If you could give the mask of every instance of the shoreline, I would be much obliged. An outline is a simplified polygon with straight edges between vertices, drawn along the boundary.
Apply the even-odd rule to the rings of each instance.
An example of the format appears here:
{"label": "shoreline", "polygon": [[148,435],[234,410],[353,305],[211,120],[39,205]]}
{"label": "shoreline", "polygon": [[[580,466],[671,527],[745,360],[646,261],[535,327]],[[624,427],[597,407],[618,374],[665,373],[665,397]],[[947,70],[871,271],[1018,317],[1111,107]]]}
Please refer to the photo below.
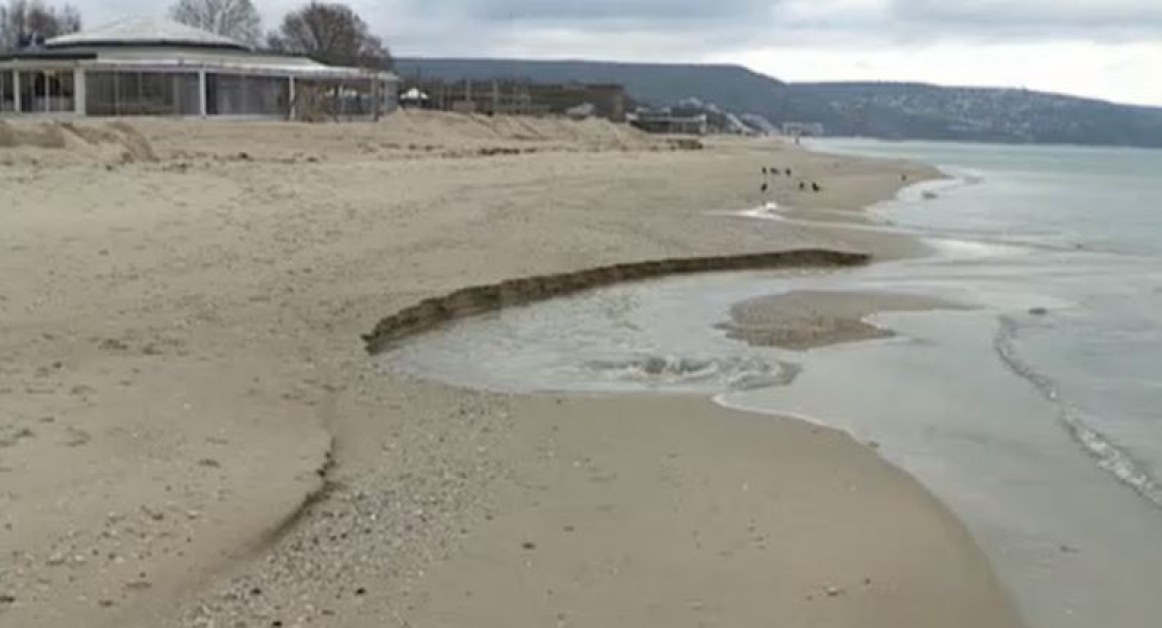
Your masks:
{"label": "shoreline", "polygon": [[[1,218],[5,262],[17,278],[1,307],[14,318],[6,375],[20,385],[5,392],[17,418],[10,431],[34,434],[5,449],[9,528],[1,537],[4,550],[23,548],[4,619],[42,625],[195,625],[229,621],[375,625],[389,621],[439,625],[438,618],[418,616],[416,596],[434,567],[460,556],[497,519],[495,507],[510,497],[525,505],[517,478],[534,469],[512,453],[536,446],[538,416],[555,410],[528,399],[456,389],[376,369],[358,349],[358,338],[387,312],[460,287],[627,261],[820,247],[894,257],[916,249],[907,238],[708,218],[705,211],[755,204],[758,166],[776,159],[825,182],[825,193],[804,198],[789,185],[775,188],[774,201],[854,211],[894,195],[904,166],[914,179],[933,169],[804,153],[774,143],[715,138],[705,151],[673,151],[645,138],[592,125],[592,142],[546,127],[536,141],[517,140],[466,116],[405,116],[375,127],[360,127],[361,149],[352,153],[348,127],[144,122],[135,125],[158,160],[104,162],[107,146],[80,156],[37,149],[34,162],[8,156],[4,182],[15,190],[16,206]],[[946,535],[940,544],[972,563],[980,555],[945,514],[925,509],[924,490],[881,460],[884,484],[902,487],[895,511]],[[1002,617],[1012,612],[986,573],[976,572],[946,599],[979,600]],[[895,597],[837,597],[838,621],[876,607],[893,616],[908,606]],[[252,559],[237,553],[261,540],[286,515],[298,518],[277,543]],[[938,565],[920,560],[909,582],[940,579]],[[634,609],[636,601],[578,597],[595,608]],[[856,465],[860,445],[836,446]],[[586,438],[600,438],[600,429],[574,421]],[[327,491],[307,509],[299,506],[322,485]],[[718,455],[695,466],[708,469],[728,459]],[[69,507],[47,517],[53,507],[39,493]],[[744,443],[753,425],[730,429]],[[520,146],[520,154],[496,153],[494,147]],[[44,285],[54,286],[48,301],[36,297]],[[102,173],[70,186],[78,173]],[[772,430],[801,430],[782,420]],[[866,530],[849,541],[869,544]]]}

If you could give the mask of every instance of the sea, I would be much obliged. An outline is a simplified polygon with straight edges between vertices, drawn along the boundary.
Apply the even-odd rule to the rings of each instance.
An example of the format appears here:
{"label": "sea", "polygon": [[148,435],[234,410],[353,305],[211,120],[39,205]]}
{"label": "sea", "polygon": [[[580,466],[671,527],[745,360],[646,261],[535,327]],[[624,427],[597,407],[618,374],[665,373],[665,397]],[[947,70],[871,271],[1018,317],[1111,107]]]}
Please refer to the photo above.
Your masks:
{"label": "sea", "polygon": [[[747,272],[676,278],[618,286],[471,319],[414,340],[384,358],[386,366],[467,386],[516,392],[678,392],[708,395],[722,405],[762,414],[790,416],[847,431],[917,478],[962,519],[1033,628],[1156,628],[1162,624],[1162,151],[1054,146],[1011,146],[834,139],[813,141],[811,149],[833,153],[919,160],[940,167],[948,178],[908,187],[894,200],[871,208],[871,223],[840,227],[916,235],[929,246],[930,255],[842,271]],[[896,333],[894,337],[798,352],[754,347],[729,339],[721,328],[734,302],[796,290],[875,291],[936,296],[963,304],[969,309],[880,314],[869,320]],[[795,222],[773,205],[722,218]]]}

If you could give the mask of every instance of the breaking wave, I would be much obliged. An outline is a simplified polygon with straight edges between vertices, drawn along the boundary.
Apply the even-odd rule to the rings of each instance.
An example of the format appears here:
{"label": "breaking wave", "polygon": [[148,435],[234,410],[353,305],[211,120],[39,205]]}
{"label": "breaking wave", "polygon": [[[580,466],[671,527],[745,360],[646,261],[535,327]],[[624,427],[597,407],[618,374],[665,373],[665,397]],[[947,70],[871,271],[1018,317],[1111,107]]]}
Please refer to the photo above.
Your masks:
{"label": "breaking wave", "polygon": [[1007,316],[1002,316],[1000,327],[994,341],[994,348],[1001,359],[1012,372],[1029,382],[1047,399],[1056,405],[1060,422],[1069,434],[1099,466],[1156,506],[1162,507],[1162,485],[1145,470],[1145,466],[1111,439],[1092,427],[1086,420],[1085,413],[1062,399],[1060,388],[1056,381],[1042,373],[1019,356],[1016,345],[1021,327],[1017,321]]}
{"label": "breaking wave", "polygon": [[702,383],[715,383],[732,391],[749,390],[766,387],[790,385],[801,370],[797,365],[779,362],[772,363],[758,357],[740,356],[718,357],[689,357],[645,355],[628,358],[590,360],[584,363],[584,369],[610,379],[633,382],[650,386],[677,386]]}

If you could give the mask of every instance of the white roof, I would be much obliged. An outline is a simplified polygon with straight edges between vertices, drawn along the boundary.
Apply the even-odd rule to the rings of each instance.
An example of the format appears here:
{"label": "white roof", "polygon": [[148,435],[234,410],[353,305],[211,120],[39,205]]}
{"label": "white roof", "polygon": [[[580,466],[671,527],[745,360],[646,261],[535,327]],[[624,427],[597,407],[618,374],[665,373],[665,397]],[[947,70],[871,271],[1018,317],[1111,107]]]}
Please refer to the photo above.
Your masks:
{"label": "white roof", "polygon": [[44,43],[47,48],[92,46],[101,45],[178,45],[202,47],[228,47],[242,49],[249,49],[246,45],[232,39],[169,20],[144,18],[130,18],[111,23],[89,30],[49,39]]}

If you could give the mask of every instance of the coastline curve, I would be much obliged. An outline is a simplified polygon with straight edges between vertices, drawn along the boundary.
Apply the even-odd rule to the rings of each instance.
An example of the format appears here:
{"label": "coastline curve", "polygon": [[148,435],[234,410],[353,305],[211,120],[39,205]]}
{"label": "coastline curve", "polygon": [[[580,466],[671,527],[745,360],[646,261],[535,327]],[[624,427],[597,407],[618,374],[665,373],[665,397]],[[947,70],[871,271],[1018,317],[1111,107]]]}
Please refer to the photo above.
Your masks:
{"label": "coastline curve", "polygon": [[524,305],[601,287],[668,276],[717,272],[768,270],[800,268],[842,268],[868,265],[872,260],[872,255],[825,249],[798,249],[764,253],[686,258],[677,258],[617,264],[578,271],[513,279],[498,283],[464,288],[419,302],[382,319],[370,333],[363,336],[367,352],[372,356],[381,354],[403,339],[430,331],[452,321],[513,306]]}

